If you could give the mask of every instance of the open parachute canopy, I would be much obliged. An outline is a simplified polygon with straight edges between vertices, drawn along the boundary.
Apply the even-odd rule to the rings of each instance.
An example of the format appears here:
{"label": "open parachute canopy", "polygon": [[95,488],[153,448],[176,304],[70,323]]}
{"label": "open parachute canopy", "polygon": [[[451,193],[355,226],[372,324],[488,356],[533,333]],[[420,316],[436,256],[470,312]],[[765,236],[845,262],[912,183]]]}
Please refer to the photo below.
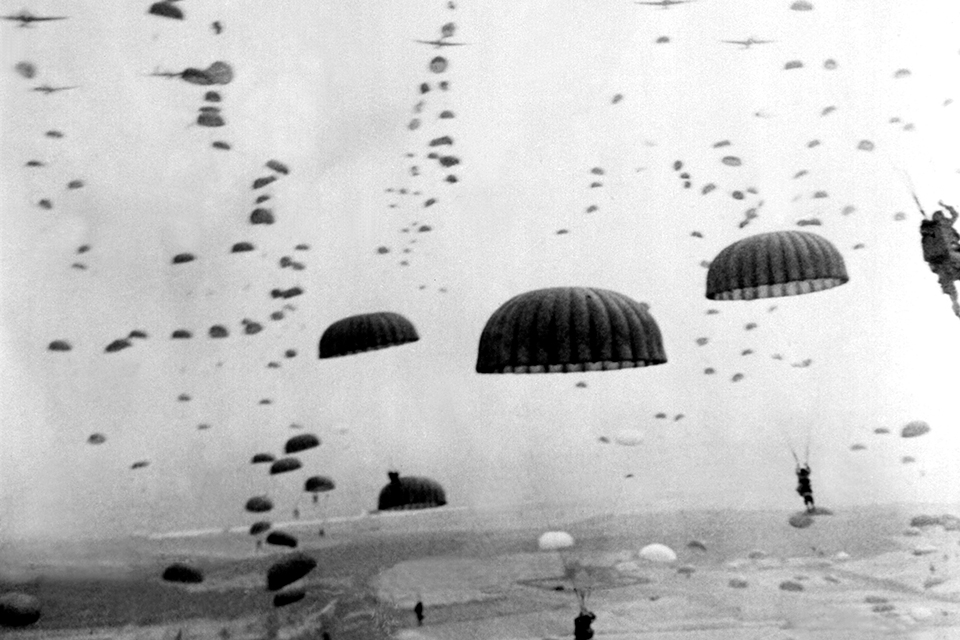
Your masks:
{"label": "open parachute canopy", "polygon": [[201,571],[193,567],[179,563],[175,563],[168,566],[164,571],[162,575],[163,580],[171,582],[188,583],[199,583],[203,581],[203,575]]}
{"label": "open parachute canopy", "polygon": [[677,561],[677,555],[672,549],[662,544],[655,543],[647,545],[641,549],[639,553],[640,557],[652,562],[663,563],[669,563]]}
{"label": "open parachute canopy", "polygon": [[272,526],[270,522],[265,520],[261,520],[254,523],[250,526],[249,530],[249,534],[255,536],[269,531]]}
{"label": "open parachute canopy", "polygon": [[251,464],[258,464],[263,463],[274,462],[275,458],[272,454],[266,453],[256,453],[251,459]]}
{"label": "open parachute canopy", "polygon": [[184,16],[183,12],[169,0],[165,0],[152,4],[149,9],[148,13],[156,16],[174,19],[183,20]]}
{"label": "open parachute canopy", "polygon": [[272,591],[277,591],[307,575],[317,566],[317,562],[311,557],[303,553],[297,552],[289,555],[272,565],[267,572],[267,590]]}
{"label": "open parachute canopy", "polygon": [[276,546],[282,546],[294,548],[298,546],[298,541],[293,535],[279,530],[274,530],[267,536],[266,541],[269,544]]}
{"label": "open parachute canopy", "polygon": [[597,288],[577,287],[559,287],[535,290],[511,298],[492,314],[481,333],[476,369],[477,373],[544,373],[610,370],[657,365],[667,362],[659,327],[645,305],[617,292]]}
{"label": "open parachute canopy", "polygon": [[32,595],[16,592],[8,592],[0,595],[0,627],[25,627],[35,623],[41,618],[41,609],[39,599]]}
{"label": "open parachute canopy", "polygon": [[354,354],[397,346],[418,341],[419,337],[413,324],[402,315],[392,312],[377,312],[351,316],[334,322],[324,331],[319,344],[319,358],[323,359]]}
{"label": "open parachute canopy", "polygon": [[293,471],[302,467],[300,460],[294,457],[284,457],[272,463],[270,470],[270,474],[273,475]]}
{"label": "open parachute canopy", "polygon": [[317,475],[319,476],[312,476],[305,481],[304,488],[305,492],[320,493],[335,490],[335,482],[329,477]]}
{"label": "open parachute canopy", "polygon": [[309,433],[303,433],[288,439],[285,445],[285,453],[291,454],[307,450],[313,448],[318,447],[321,443],[318,437]]}
{"label": "open parachute canopy", "polygon": [[538,539],[538,548],[542,551],[549,551],[573,547],[575,543],[574,539],[569,533],[562,531],[549,531],[542,534]]}
{"label": "open parachute canopy", "polygon": [[713,300],[747,300],[798,295],[821,291],[842,285],[849,280],[842,255],[827,239],[809,232],[791,230],[758,234],[738,241],[726,247],[711,261],[707,276],[706,298]]}
{"label": "open parachute canopy", "polygon": [[306,591],[302,588],[293,588],[291,589],[282,591],[276,594],[273,599],[273,606],[278,608],[292,604],[304,599],[306,595]]}
{"label": "open parachute canopy", "polygon": [[908,423],[901,429],[901,437],[905,438],[918,437],[928,433],[931,429],[927,422],[920,420],[916,420]]}
{"label": "open parachute canopy", "polygon": [[248,512],[255,513],[261,513],[271,511],[274,506],[272,501],[266,496],[254,496],[247,501],[245,508]]}
{"label": "open parachute canopy", "polygon": [[397,471],[388,472],[389,483],[383,487],[379,495],[378,504],[378,510],[382,511],[397,510],[407,510],[439,507],[446,504],[445,492],[442,486],[434,480],[426,477],[408,476],[401,477]]}

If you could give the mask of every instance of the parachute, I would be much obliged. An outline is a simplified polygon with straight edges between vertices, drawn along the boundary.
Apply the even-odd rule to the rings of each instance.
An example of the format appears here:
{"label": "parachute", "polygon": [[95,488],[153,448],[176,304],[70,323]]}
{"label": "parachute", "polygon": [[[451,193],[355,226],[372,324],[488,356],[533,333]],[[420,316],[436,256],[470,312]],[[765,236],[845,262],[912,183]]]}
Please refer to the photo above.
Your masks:
{"label": "parachute", "polygon": [[677,555],[672,549],[662,544],[655,543],[646,546],[641,549],[639,553],[640,557],[653,562],[662,563],[669,563],[677,561]]}
{"label": "parachute", "polygon": [[128,339],[118,339],[111,342],[105,349],[105,353],[112,353],[120,351],[124,349],[132,346]]}
{"label": "parachute", "polygon": [[169,0],[165,0],[152,4],[147,13],[161,17],[182,20],[184,19],[184,15],[182,11]]}
{"label": "parachute", "polygon": [[193,261],[196,257],[192,254],[188,253],[182,253],[174,256],[172,260],[172,264],[181,264]]}
{"label": "parachute", "polygon": [[190,331],[182,329],[179,329],[172,332],[171,337],[173,339],[188,339],[192,337],[192,335]]}
{"label": "parachute", "polygon": [[235,75],[230,65],[222,61],[216,61],[207,68],[206,73],[213,83],[223,85],[229,84]]}
{"label": "parachute", "polygon": [[698,540],[693,540],[687,543],[687,548],[693,550],[697,550],[706,553],[707,549],[704,543]]}
{"label": "parachute", "polygon": [[879,427],[874,429],[874,433],[877,434],[886,434],[890,433],[890,430],[886,428],[882,427]]}
{"label": "parachute", "polygon": [[277,176],[272,175],[256,178],[252,185],[252,189],[256,190],[268,185],[273,182],[277,180]]}
{"label": "parachute", "polygon": [[798,295],[826,290],[847,283],[848,279],[843,258],[837,249],[825,238],[809,232],[791,230],[759,234],[738,241],[724,248],[712,261],[708,270],[706,297],[712,300],[741,300]]}
{"label": "parachute", "polygon": [[197,124],[206,127],[221,127],[226,125],[225,121],[219,113],[209,112],[201,112],[197,118]]}
{"label": "parachute", "polygon": [[81,188],[84,186],[84,182],[78,179],[74,179],[67,183],[67,188],[73,190]]}
{"label": "parachute", "polygon": [[285,457],[273,462],[270,468],[270,474],[274,475],[293,471],[302,467],[300,460],[294,457]]}
{"label": "parachute", "polygon": [[445,492],[442,486],[434,480],[426,477],[407,476],[401,477],[398,472],[388,471],[389,483],[383,487],[379,495],[378,504],[379,511],[433,508],[442,506],[446,504]]}
{"label": "parachute", "polygon": [[350,316],[332,323],[324,332],[319,343],[319,358],[323,359],[349,355],[397,346],[418,341],[419,337],[413,324],[402,315],[391,312],[379,312]]}
{"label": "parachute", "polygon": [[725,165],[733,167],[737,167],[741,166],[742,162],[740,158],[735,156],[724,156],[721,161]]}
{"label": "parachute", "polygon": [[258,453],[253,456],[251,460],[251,464],[257,464],[261,463],[274,462],[275,458],[274,456],[268,453]]}
{"label": "parachute", "polygon": [[129,333],[128,338],[136,338],[145,339],[148,337],[146,332],[139,330],[133,330]]}
{"label": "parachute", "polygon": [[859,451],[864,450],[867,448],[865,444],[859,443],[855,443],[850,446],[850,450],[853,451]]}
{"label": "parachute", "polygon": [[275,221],[275,217],[271,209],[264,208],[255,208],[250,215],[250,224],[257,225],[272,225]]}
{"label": "parachute", "polygon": [[791,4],[790,8],[795,11],[809,11],[813,9],[813,5],[807,0],[796,0]]}
{"label": "parachute", "polygon": [[272,501],[267,496],[254,496],[247,501],[245,508],[248,512],[255,513],[261,513],[271,511],[274,506]]}
{"label": "parachute", "polygon": [[0,595],[0,626],[7,627],[23,627],[31,625],[37,622],[41,616],[40,601],[35,597],[27,594],[16,592],[9,592]]}
{"label": "parachute", "polygon": [[204,578],[202,572],[197,569],[184,564],[174,563],[167,567],[164,571],[162,575],[163,580],[170,582],[187,583],[201,583]]}
{"label": "parachute", "polygon": [[279,173],[285,175],[289,174],[289,168],[283,163],[277,160],[272,159],[267,162],[265,166],[270,169]]}
{"label": "parachute", "polygon": [[63,352],[70,351],[72,348],[69,342],[62,340],[55,340],[49,343],[48,348],[51,351],[58,351]]}
{"label": "parachute", "polygon": [[102,444],[106,442],[106,437],[101,433],[93,433],[88,437],[87,441],[89,444],[96,445]]}
{"label": "parachute", "polygon": [[225,338],[229,336],[229,333],[227,329],[221,325],[214,325],[210,327],[208,334],[210,338]]}
{"label": "parachute", "polygon": [[804,511],[793,514],[788,520],[788,523],[795,528],[806,528],[810,526],[814,523],[814,519],[810,513]]}
{"label": "parachute", "polygon": [[284,587],[304,577],[316,568],[317,564],[316,560],[301,552],[297,552],[289,555],[272,565],[267,572],[267,590],[272,591],[279,591]]}
{"label": "parachute", "polygon": [[254,523],[250,526],[249,530],[249,534],[254,536],[259,535],[269,530],[272,525],[269,521],[262,520]]}
{"label": "parachute", "polygon": [[221,97],[219,93],[211,90],[206,92],[204,96],[204,101],[212,102],[216,103],[221,101]]}
{"label": "parachute", "polygon": [[802,61],[798,60],[792,60],[785,63],[784,68],[786,70],[790,70],[804,67]]}
{"label": "parachute", "polygon": [[538,539],[538,548],[542,551],[551,551],[560,549],[573,547],[575,543],[574,539],[569,533],[562,531],[549,531],[542,534]]}
{"label": "parachute", "polygon": [[477,373],[546,373],[609,370],[656,365],[667,361],[659,328],[645,306],[622,294],[604,289],[580,287],[559,287],[534,290],[511,298],[490,316],[481,334],[476,369]]}
{"label": "parachute", "polygon": [[274,530],[267,536],[266,541],[269,544],[276,546],[283,546],[293,548],[297,547],[298,543],[297,539],[293,536],[283,531]]}
{"label": "parachute", "polygon": [[911,421],[901,429],[901,437],[906,438],[918,437],[928,433],[931,429],[927,422],[918,420],[916,421]]}
{"label": "parachute", "polygon": [[305,598],[306,593],[303,588],[287,590],[276,594],[273,599],[273,606],[278,608],[295,603]]}
{"label": "parachute", "polygon": [[317,447],[322,443],[320,441],[314,434],[304,433],[290,438],[286,443],[285,448],[285,453],[290,454],[295,453]]}
{"label": "parachute", "polygon": [[130,468],[133,470],[144,468],[148,466],[149,465],[149,461],[143,460],[141,461],[137,461],[132,464]]}
{"label": "parachute", "polygon": [[436,73],[442,73],[447,70],[448,63],[446,59],[442,56],[438,56],[433,58],[430,62],[429,68],[431,72]]}
{"label": "parachute", "polygon": [[335,482],[329,477],[317,475],[319,476],[312,476],[305,481],[304,490],[311,493],[319,493],[331,491],[335,489]]}
{"label": "parachute", "polygon": [[238,242],[233,245],[231,249],[231,253],[236,253],[253,251],[254,247],[251,243],[247,242]]}
{"label": "parachute", "polygon": [[222,150],[230,150],[231,146],[227,142],[223,141],[215,141],[210,144],[214,148]]}

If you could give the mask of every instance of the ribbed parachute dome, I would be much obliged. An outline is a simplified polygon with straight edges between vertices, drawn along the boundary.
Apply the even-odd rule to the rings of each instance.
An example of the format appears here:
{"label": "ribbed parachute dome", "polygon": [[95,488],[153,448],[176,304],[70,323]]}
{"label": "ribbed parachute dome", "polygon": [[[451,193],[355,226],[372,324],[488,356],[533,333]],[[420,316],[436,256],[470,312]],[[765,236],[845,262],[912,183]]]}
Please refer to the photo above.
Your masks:
{"label": "ribbed parachute dome", "polygon": [[390,481],[379,493],[378,509],[382,511],[420,509],[438,507],[446,504],[445,491],[439,483],[432,479],[426,477],[408,476],[401,477],[398,472],[392,471],[387,473]]}
{"label": "ribbed parachute dome", "polygon": [[610,370],[657,365],[667,361],[660,330],[646,305],[617,292],[591,287],[560,287],[535,290],[511,298],[491,315],[480,337],[476,372],[481,373],[547,373]]}
{"label": "ribbed parachute dome", "polygon": [[759,234],[738,241],[724,248],[712,261],[708,270],[706,298],[713,300],[747,300],[798,295],[821,291],[842,285],[849,280],[842,255],[827,239],[809,232],[791,230]]}
{"label": "ribbed parachute dome", "polygon": [[392,312],[377,312],[350,316],[334,322],[324,331],[319,344],[319,358],[323,359],[360,353],[401,345],[418,341],[419,337],[413,324],[402,315]]}
{"label": "ribbed parachute dome", "polygon": [[290,454],[303,451],[320,446],[320,440],[313,434],[309,433],[305,433],[289,438],[285,445],[285,453]]}
{"label": "ribbed parachute dome", "polygon": [[152,4],[148,11],[149,14],[180,20],[184,19],[184,14],[180,9],[168,1],[163,1]]}

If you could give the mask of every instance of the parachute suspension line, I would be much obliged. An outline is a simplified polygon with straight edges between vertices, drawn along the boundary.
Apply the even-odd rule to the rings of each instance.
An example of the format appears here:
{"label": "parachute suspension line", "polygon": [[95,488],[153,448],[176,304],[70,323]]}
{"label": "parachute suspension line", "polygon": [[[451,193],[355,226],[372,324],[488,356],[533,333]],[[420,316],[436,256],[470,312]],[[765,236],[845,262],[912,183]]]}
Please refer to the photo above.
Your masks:
{"label": "parachute suspension line", "polygon": [[916,189],[912,180],[907,172],[899,167],[895,167],[905,178],[912,197],[918,209],[925,220],[927,215],[922,206],[916,193]]}

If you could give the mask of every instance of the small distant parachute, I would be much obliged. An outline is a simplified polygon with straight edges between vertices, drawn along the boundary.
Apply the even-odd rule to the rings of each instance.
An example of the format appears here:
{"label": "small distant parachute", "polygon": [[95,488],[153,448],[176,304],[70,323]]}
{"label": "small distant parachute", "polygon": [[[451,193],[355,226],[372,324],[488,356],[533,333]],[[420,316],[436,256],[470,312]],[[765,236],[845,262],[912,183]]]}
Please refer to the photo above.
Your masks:
{"label": "small distant parachute", "polygon": [[57,130],[48,130],[45,134],[48,138],[59,139],[64,137],[63,133]]}
{"label": "small distant parachute", "polygon": [[911,75],[911,70],[904,68],[902,68],[897,70],[894,74],[894,78],[898,79],[908,77]]}
{"label": "small distant parachute", "polygon": [[584,381],[578,381],[575,386],[578,388],[587,388],[588,384]]}
{"label": "small distant parachute", "polygon": [[551,551],[573,547],[575,544],[574,538],[568,533],[563,531],[549,531],[542,534],[538,539],[538,548],[542,551]]}
{"label": "small distant parachute", "polygon": [[449,110],[444,110],[438,115],[439,119],[451,119],[455,117],[455,113]]}
{"label": "small distant parachute", "polygon": [[227,142],[223,141],[215,141],[210,144],[214,148],[222,150],[230,150],[231,146]]}
{"label": "small distant parachute", "polygon": [[128,338],[134,338],[145,339],[148,337],[146,332],[142,330],[130,330],[132,331],[128,334]]}
{"label": "small distant parachute", "polygon": [[193,567],[179,563],[175,563],[168,566],[164,571],[162,575],[163,580],[170,582],[185,583],[202,583],[204,578],[201,571]]}
{"label": "small distant parachute", "polygon": [[715,373],[715,369],[711,367],[709,367],[704,369],[704,374],[707,375],[711,375]]}
{"label": "small distant parachute", "polygon": [[600,436],[599,438],[598,436],[598,441],[605,444],[609,444],[610,443],[610,439],[608,437],[604,436]]}
{"label": "small distant parachute", "polygon": [[780,231],[755,235],[738,241],[724,248],[711,263],[707,277],[707,298],[713,300],[741,300],[798,295],[821,291],[842,285],[849,280],[842,255],[828,240],[815,234],[801,231]]}
{"label": "small distant parachute", "polygon": [[253,225],[272,225],[275,221],[275,217],[271,209],[264,208],[256,208],[250,215],[249,221]]}
{"label": "small distant parachute", "polygon": [[117,352],[132,346],[128,339],[118,339],[111,342],[105,349],[105,353],[112,353]]}
{"label": "small distant parachute", "polygon": [[912,456],[905,456],[901,458],[901,462],[904,464],[914,463],[917,460]]}
{"label": "small distant parachute", "polygon": [[274,506],[273,502],[266,496],[254,496],[247,500],[245,507],[246,511],[253,513],[261,513],[271,511]]}
{"label": "small distant parachute", "polygon": [[263,325],[257,322],[253,321],[245,321],[244,324],[244,333],[247,335],[254,335],[258,333],[263,330]]}
{"label": "small distant parachute", "polygon": [[644,546],[639,553],[640,557],[652,562],[663,563],[669,563],[677,561],[677,555],[672,549],[662,544],[657,543]]}
{"label": "small distant parachute", "polygon": [[931,429],[929,424],[924,421],[916,420],[918,421],[911,421],[901,429],[901,437],[906,438],[918,437],[927,434]]}
{"label": "small distant parachute", "polygon": [[256,178],[252,184],[252,189],[256,190],[266,186],[277,180],[277,176],[273,175]]}
{"label": "small distant parachute", "polygon": [[667,418],[667,414],[663,412],[658,412],[655,416],[656,419],[665,419]]}
{"label": "small distant parachute", "polygon": [[742,162],[740,158],[735,156],[724,156],[721,161],[725,165],[733,167],[737,167],[741,166]]}
{"label": "small distant parachute", "polygon": [[31,79],[36,76],[37,70],[36,65],[28,61],[20,61],[14,67],[14,69],[18,74],[27,79]]}
{"label": "small distant parachute", "polygon": [[317,564],[316,560],[303,553],[297,552],[289,555],[272,565],[267,572],[267,590],[272,591],[278,591],[284,587],[304,577],[316,568]]}
{"label": "small distant parachute", "polygon": [[697,540],[693,540],[687,543],[687,548],[693,550],[697,550],[703,552],[707,552],[707,548],[703,542]]}
{"label": "small distant parachute", "polygon": [[823,65],[825,69],[829,70],[833,70],[837,68],[837,62],[833,59],[828,59],[824,61]]}
{"label": "small distant parachute", "polygon": [[558,287],[535,290],[515,296],[506,302],[490,316],[480,336],[476,369],[477,373],[548,373],[611,370],[658,365],[667,361],[659,328],[647,306],[617,292],[597,288],[577,287]]}
{"label": "small distant parachute", "polygon": [[818,218],[815,217],[811,218],[798,220],[796,224],[800,227],[809,226],[822,226],[822,221]]}
{"label": "small distant parachute", "polygon": [[709,338],[705,337],[701,337],[696,339],[696,344],[699,346],[703,346],[709,343]]}
{"label": "small distant parachute", "polygon": [[270,474],[273,475],[290,472],[302,467],[300,460],[294,457],[284,457],[272,463],[270,469]]}
{"label": "small distant parachute", "polygon": [[315,435],[308,433],[302,433],[287,440],[285,447],[285,453],[290,454],[299,452],[318,447],[321,443],[319,439]]}
{"label": "small distant parachute", "polygon": [[270,463],[274,462],[276,458],[272,454],[266,453],[256,453],[251,459],[251,464]]}
{"label": "small distant parachute", "polygon": [[785,70],[790,70],[804,67],[803,66],[803,62],[799,60],[793,60],[787,62],[784,67]]}
{"label": "small distant parachute", "polygon": [[796,0],[791,4],[790,9],[796,11],[808,11],[813,10],[813,4],[806,0]]}
{"label": "small distant parachute", "polygon": [[222,116],[218,113],[207,111],[202,111],[197,118],[197,124],[200,126],[213,128],[225,126],[226,123]]}
{"label": "small distant parachute", "polygon": [[102,444],[106,442],[106,437],[101,433],[93,433],[88,437],[87,442],[90,444],[97,445]]}
{"label": "small distant parachute", "polygon": [[282,531],[274,530],[267,536],[266,541],[269,544],[276,546],[283,546],[292,548],[296,548],[298,545],[298,540],[292,535]]}
{"label": "small distant parachute", "polygon": [[702,195],[705,195],[711,192],[716,189],[716,185],[712,183],[709,183],[702,187],[701,191]]}
{"label": "small distant parachute", "polygon": [[324,332],[319,343],[319,358],[323,359],[350,355],[413,343],[419,341],[419,336],[413,324],[402,315],[391,312],[379,312],[350,316],[332,323]]}
{"label": "small distant parachute", "polygon": [[874,143],[872,141],[864,139],[858,143],[858,149],[864,151],[873,151],[875,147]]}
{"label": "small distant parachute", "polygon": [[0,627],[25,627],[36,623],[41,617],[40,600],[34,596],[17,592],[8,592],[0,595]]}
{"label": "small distant parachute", "polygon": [[184,402],[189,401],[191,400],[191,396],[185,393],[181,393],[178,397],[178,401]]}
{"label": "small distant parachute", "polygon": [[285,175],[289,174],[289,170],[288,166],[281,162],[272,158],[271,160],[267,161],[265,166],[270,169],[279,173]]}
{"label": "small distant parachute", "polygon": [[31,160],[27,162],[25,166],[30,167],[41,167],[46,166],[45,163],[39,160]]}
{"label": "small distant parachute", "polygon": [[865,444],[859,443],[855,443],[850,446],[850,450],[853,451],[859,451],[864,450],[867,448]]}
{"label": "small distant parachute", "polygon": [[202,424],[198,424],[197,429],[200,430],[207,430],[212,426],[207,423],[200,423]]}
{"label": "small distant parachute", "polygon": [[172,1],[168,0],[153,3],[149,8],[148,13],[160,17],[182,20],[184,19],[184,15],[181,9],[174,5]]}
{"label": "small distant parachute", "polygon": [[389,483],[381,489],[378,500],[378,511],[421,509],[440,507],[447,503],[444,489],[438,482],[428,477],[408,476],[401,477],[398,472],[388,471]]}
{"label": "small distant parachute", "polygon": [[304,491],[312,493],[322,493],[334,490],[336,487],[335,482],[330,478],[325,476],[317,475],[307,479],[304,484]]}
{"label": "small distant parachute", "polygon": [[750,355],[754,353],[755,352],[751,349],[746,349],[741,352],[742,357],[743,356]]}
{"label": "small distant parachute", "polygon": [[265,520],[261,520],[254,523],[250,526],[249,530],[249,534],[254,536],[259,535],[269,530],[272,526],[271,522]]}
{"label": "small distant parachute", "polygon": [[192,337],[192,335],[190,331],[183,329],[173,330],[171,337],[173,339],[188,339]]}
{"label": "small distant parachute", "polygon": [[238,242],[233,245],[231,249],[231,253],[249,252],[254,250],[254,245],[248,242]]}
{"label": "small distant parachute", "polygon": [[221,97],[219,93],[215,91],[211,90],[206,92],[204,96],[204,100],[209,102],[216,103],[221,102]]}
{"label": "small distant parachute", "polygon": [[293,589],[282,591],[276,594],[273,599],[273,606],[278,608],[290,605],[304,599],[306,595],[306,591],[302,588]]}
{"label": "small distant parachute", "polygon": [[210,338],[225,338],[229,336],[229,332],[224,326],[220,325],[214,325],[209,328],[208,334]]}
{"label": "small distant parachute", "polygon": [[430,62],[429,67],[430,71],[434,73],[442,73],[446,71],[448,64],[447,60],[443,56],[438,56],[433,58]]}
{"label": "small distant parachute", "polygon": [[744,378],[744,374],[740,373],[736,373],[731,377],[731,381],[733,382],[737,382],[743,379]]}
{"label": "small distant parachute", "polygon": [[611,102],[612,104],[616,104],[618,103],[623,99],[623,95],[619,93],[617,93],[612,97]]}
{"label": "small distant parachute", "polygon": [[56,351],[63,352],[71,351],[72,347],[68,341],[62,340],[55,340],[50,342],[48,346],[48,350],[52,351]]}
{"label": "small distant parachute", "polygon": [[137,461],[132,464],[130,468],[133,470],[144,468],[148,466],[149,465],[149,461],[143,460],[141,461]]}
{"label": "small distant parachute", "polygon": [[674,416],[674,420],[675,422],[680,420],[684,418],[686,416],[682,413],[679,413]]}
{"label": "small distant parachute", "polygon": [[79,179],[75,179],[67,182],[67,188],[73,190],[82,188],[84,186],[84,182]]}
{"label": "small distant parachute", "polygon": [[831,113],[836,110],[836,106],[828,106],[823,109],[821,113],[821,116],[825,116]]}
{"label": "small distant parachute", "polygon": [[623,446],[638,446],[642,444],[644,440],[644,433],[635,429],[625,429],[614,435],[614,442]]}
{"label": "small distant parachute", "polygon": [[877,434],[889,434],[890,430],[886,428],[882,427],[880,427],[874,429],[874,433]]}
{"label": "small distant parachute", "polygon": [[196,257],[192,254],[188,253],[182,253],[174,256],[172,260],[172,264],[181,264],[193,261]]}

